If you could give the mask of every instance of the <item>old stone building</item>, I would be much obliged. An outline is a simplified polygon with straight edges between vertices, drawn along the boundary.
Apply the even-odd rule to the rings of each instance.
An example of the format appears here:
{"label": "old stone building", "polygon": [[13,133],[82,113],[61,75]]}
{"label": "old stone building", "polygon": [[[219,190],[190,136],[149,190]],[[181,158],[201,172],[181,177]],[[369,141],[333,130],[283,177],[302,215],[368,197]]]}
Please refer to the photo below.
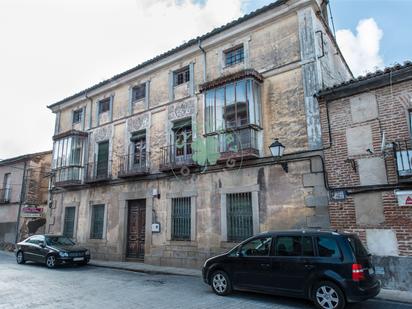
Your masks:
{"label": "old stone building", "polygon": [[[63,233],[88,246],[95,258],[119,260],[136,259],[155,264],[191,267],[199,265],[208,257],[259,231],[274,229],[329,226],[328,195],[325,187],[322,160],[322,139],[319,106],[314,94],[320,89],[349,79],[351,74],[328,27],[326,12],[327,1],[303,0],[278,1],[143,63],[136,67],[49,106],[56,116],[52,170],[54,175],[51,210],[48,215],[47,232]],[[283,158],[272,158],[269,147],[275,137],[287,147]]]}
{"label": "old stone building", "polygon": [[0,161],[0,180],[2,180],[0,192],[0,244],[13,244],[18,240],[26,237],[30,234],[44,231],[46,220],[45,216],[47,208],[49,177],[51,165],[51,159],[52,151],[44,152],[25,155]]}
{"label": "old stone building", "polygon": [[359,234],[375,258],[381,277],[387,287],[412,290],[411,286],[412,224],[412,164],[411,131],[412,109],[412,63],[408,62],[403,65],[398,65],[324,90],[319,93],[326,168],[331,195],[330,206],[330,218],[332,227],[342,230],[353,231]]}

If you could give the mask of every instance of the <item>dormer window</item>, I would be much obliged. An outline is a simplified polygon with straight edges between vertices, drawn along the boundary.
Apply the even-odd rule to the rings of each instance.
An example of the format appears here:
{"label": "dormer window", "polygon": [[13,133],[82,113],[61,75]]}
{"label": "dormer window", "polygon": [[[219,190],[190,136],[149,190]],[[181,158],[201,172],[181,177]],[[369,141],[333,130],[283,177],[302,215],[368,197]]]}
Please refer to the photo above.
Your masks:
{"label": "dormer window", "polygon": [[225,65],[227,66],[231,66],[236,64],[241,63],[244,61],[244,50],[243,43],[242,45],[234,47],[224,52],[225,61]]}
{"label": "dormer window", "polygon": [[174,72],[174,86],[177,86],[186,83],[190,81],[190,71],[189,66],[188,66]]}

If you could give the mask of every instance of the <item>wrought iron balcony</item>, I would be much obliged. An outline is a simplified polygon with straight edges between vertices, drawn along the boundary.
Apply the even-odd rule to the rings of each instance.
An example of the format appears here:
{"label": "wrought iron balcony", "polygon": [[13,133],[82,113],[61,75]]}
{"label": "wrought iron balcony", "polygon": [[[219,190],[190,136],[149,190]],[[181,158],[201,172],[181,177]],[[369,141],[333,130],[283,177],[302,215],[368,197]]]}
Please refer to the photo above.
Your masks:
{"label": "wrought iron balcony", "polygon": [[85,182],[88,183],[103,182],[108,181],[112,179],[111,170],[111,165],[112,167],[111,161],[104,161],[100,162],[91,162],[85,165]]}
{"label": "wrought iron balcony", "polygon": [[393,143],[396,163],[398,177],[400,181],[412,181],[412,145],[410,140],[405,140],[403,141],[398,141]]}
{"label": "wrought iron balcony", "polygon": [[159,167],[161,171],[165,171],[175,169],[179,169],[185,166],[188,167],[192,167],[196,165],[192,158],[192,143],[182,143],[184,144],[166,146],[161,148],[161,161]]}
{"label": "wrought iron balcony", "polygon": [[71,187],[81,185],[84,175],[84,167],[82,166],[69,166],[65,167],[62,167],[54,170],[54,186],[57,187]]}
{"label": "wrought iron balcony", "polygon": [[6,204],[11,202],[11,197],[12,189],[10,188],[2,188],[4,189],[0,189],[0,204]]}
{"label": "wrought iron balcony", "polygon": [[126,178],[147,175],[150,169],[148,158],[150,157],[148,153],[144,152],[138,154],[132,154],[124,156],[120,158],[118,177],[121,178]]}

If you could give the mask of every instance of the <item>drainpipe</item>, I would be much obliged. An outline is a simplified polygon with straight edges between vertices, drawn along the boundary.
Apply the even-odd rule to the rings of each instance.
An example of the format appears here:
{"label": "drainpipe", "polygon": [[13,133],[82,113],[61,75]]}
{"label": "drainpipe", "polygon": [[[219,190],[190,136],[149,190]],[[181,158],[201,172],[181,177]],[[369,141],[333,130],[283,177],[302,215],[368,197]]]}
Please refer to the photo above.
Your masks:
{"label": "drainpipe", "polygon": [[203,82],[206,82],[206,51],[204,49],[201,45],[201,40],[199,37],[198,42],[198,46],[201,51],[202,51],[203,57]]}
{"label": "drainpipe", "polygon": [[19,238],[19,225],[20,221],[21,209],[23,203],[23,199],[25,195],[26,174],[27,165],[27,161],[25,161],[24,164],[23,174],[22,185],[20,195],[20,199],[17,217],[16,224],[16,235],[15,242],[17,245]]}

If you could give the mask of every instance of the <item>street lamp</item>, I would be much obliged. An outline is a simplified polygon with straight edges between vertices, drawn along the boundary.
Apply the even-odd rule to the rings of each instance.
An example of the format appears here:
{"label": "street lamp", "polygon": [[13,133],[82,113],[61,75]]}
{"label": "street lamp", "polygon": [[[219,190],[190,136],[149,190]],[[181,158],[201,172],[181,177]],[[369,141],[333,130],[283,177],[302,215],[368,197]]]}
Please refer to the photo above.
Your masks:
{"label": "street lamp", "polygon": [[[269,146],[270,151],[275,160],[279,160],[283,155],[285,148],[286,147],[277,140],[279,139],[275,139],[273,143]],[[288,171],[288,166],[287,162],[280,162],[277,164],[280,164],[285,172],[287,173]]]}

